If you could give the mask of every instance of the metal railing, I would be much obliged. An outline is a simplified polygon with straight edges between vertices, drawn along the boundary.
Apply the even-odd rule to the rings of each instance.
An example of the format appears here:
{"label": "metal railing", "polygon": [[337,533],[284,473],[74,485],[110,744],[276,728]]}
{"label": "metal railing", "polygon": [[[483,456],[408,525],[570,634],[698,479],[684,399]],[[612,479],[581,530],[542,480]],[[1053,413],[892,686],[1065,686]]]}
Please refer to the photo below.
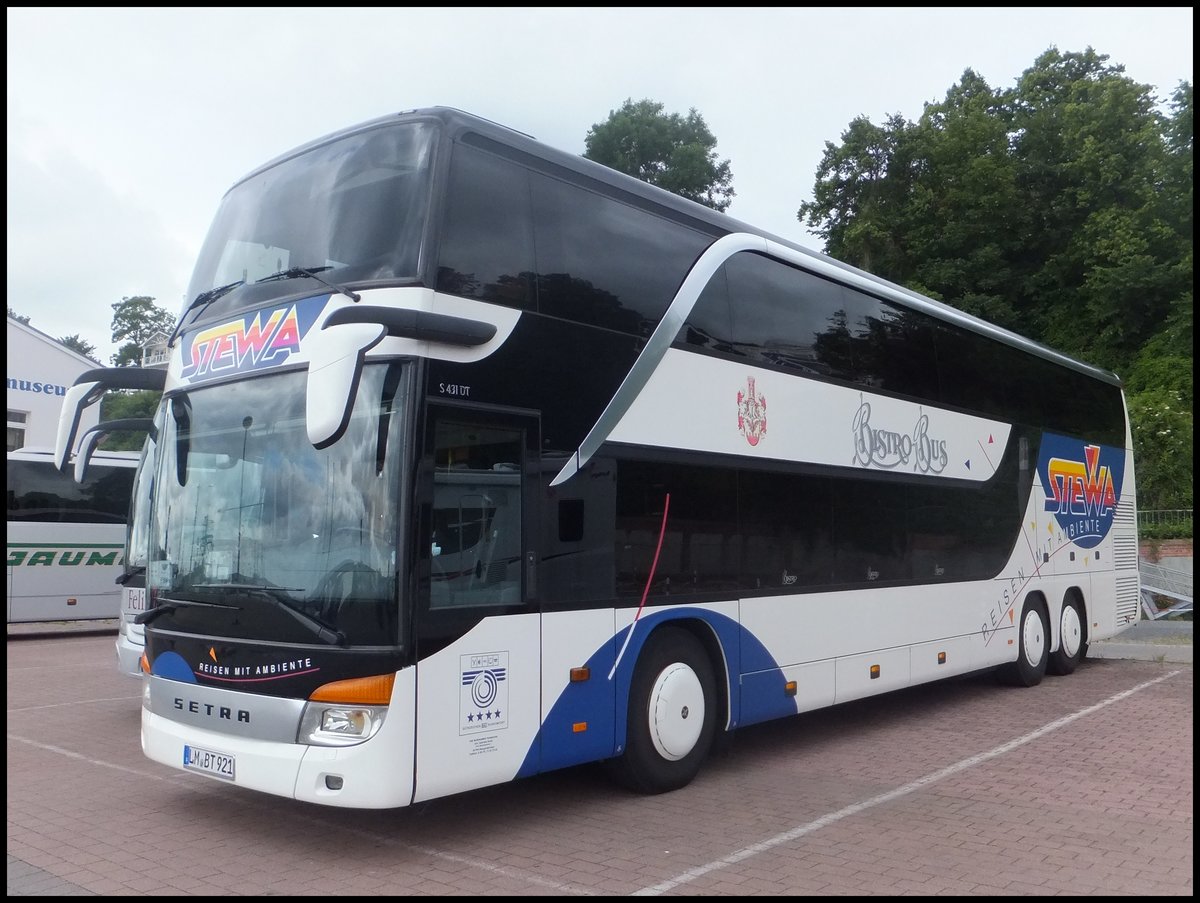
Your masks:
{"label": "metal railing", "polygon": [[1193,522],[1193,509],[1152,509],[1150,510],[1139,510],[1137,516],[1139,528],[1152,525],[1157,526],[1180,526],[1185,525],[1190,526]]}
{"label": "metal railing", "polygon": [[[1168,567],[1141,559],[1139,563],[1140,578],[1144,613],[1148,619],[1158,619],[1173,614],[1192,611],[1193,593],[1193,572]],[[1155,596],[1161,596],[1174,600],[1174,604],[1164,609],[1158,607]]]}

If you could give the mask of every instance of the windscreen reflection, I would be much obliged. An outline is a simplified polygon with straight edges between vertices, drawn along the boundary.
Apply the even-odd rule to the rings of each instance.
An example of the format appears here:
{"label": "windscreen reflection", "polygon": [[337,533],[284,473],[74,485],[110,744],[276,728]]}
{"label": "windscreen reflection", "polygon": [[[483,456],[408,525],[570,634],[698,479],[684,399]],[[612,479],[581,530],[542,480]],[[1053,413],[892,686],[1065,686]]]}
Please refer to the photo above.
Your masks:
{"label": "windscreen reflection", "polygon": [[329,448],[316,451],[308,440],[304,422],[305,373],[293,372],[178,393],[170,398],[155,493],[149,583],[156,605],[178,604],[158,624],[220,636],[288,642],[391,645],[397,644],[396,560],[402,415],[397,369],[401,364],[365,366],[347,433]]}

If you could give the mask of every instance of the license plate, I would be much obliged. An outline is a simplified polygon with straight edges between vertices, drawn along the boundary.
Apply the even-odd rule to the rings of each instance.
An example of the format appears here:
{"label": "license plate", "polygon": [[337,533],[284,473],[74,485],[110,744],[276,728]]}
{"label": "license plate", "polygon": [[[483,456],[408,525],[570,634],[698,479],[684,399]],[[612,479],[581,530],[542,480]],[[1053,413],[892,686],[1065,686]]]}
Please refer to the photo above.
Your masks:
{"label": "license plate", "polygon": [[226,780],[234,781],[235,777],[235,757],[188,745],[183,747],[183,764],[184,768],[197,771]]}

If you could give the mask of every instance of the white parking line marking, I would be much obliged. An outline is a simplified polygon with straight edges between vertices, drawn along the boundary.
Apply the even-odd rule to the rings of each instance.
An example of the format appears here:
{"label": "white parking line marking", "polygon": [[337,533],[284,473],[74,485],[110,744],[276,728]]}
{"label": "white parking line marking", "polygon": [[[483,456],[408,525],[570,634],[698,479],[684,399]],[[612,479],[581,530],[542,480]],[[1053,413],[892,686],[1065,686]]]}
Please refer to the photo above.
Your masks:
{"label": "white parking line marking", "polygon": [[630,895],[659,895],[712,872],[743,861],[751,857],[768,851],[851,816],[914,792],[941,780],[1011,751],[1088,715],[1181,673],[1176,670],[1161,677],[1135,686],[1098,703],[1049,723],[1027,734],[980,754],[969,757],[893,790],[864,801],[856,803],[736,852],[723,858],[689,870],[664,882],[634,892]]}

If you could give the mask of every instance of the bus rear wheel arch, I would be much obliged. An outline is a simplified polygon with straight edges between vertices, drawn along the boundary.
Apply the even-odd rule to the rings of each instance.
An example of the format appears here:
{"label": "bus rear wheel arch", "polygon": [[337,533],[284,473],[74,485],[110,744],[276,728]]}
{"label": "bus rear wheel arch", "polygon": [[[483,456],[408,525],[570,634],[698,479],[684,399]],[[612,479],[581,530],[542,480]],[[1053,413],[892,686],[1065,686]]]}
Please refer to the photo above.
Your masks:
{"label": "bus rear wheel arch", "polygon": [[1039,594],[1034,593],[1025,598],[1017,624],[1018,653],[1016,661],[1002,667],[998,673],[1003,682],[1015,686],[1031,687],[1040,683],[1048,668],[1050,639],[1049,620],[1045,603]]}
{"label": "bus rear wheel arch", "polygon": [[647,641],[635,666],[630,688],[625,751],[610,762],[612,773],[621,784],[639,793],[656,794],[679,789],[694,780],[713,745],[721,697],[717,689],[716,674],[712,659],[701,640],[683,626],[667,625],[655,630]]}
{"label": "bus rear wheel arch", "polygon": [[1048,672],[1055,675],[1066,675],[1072,673],[1087,654],[1088,647],[1086,610],[1082,597],[1075,588],[1069,590],[1063,602],[1059,617],[1058,631],[1059,639],[1057,648],[1050,653],[1048,661]]}

